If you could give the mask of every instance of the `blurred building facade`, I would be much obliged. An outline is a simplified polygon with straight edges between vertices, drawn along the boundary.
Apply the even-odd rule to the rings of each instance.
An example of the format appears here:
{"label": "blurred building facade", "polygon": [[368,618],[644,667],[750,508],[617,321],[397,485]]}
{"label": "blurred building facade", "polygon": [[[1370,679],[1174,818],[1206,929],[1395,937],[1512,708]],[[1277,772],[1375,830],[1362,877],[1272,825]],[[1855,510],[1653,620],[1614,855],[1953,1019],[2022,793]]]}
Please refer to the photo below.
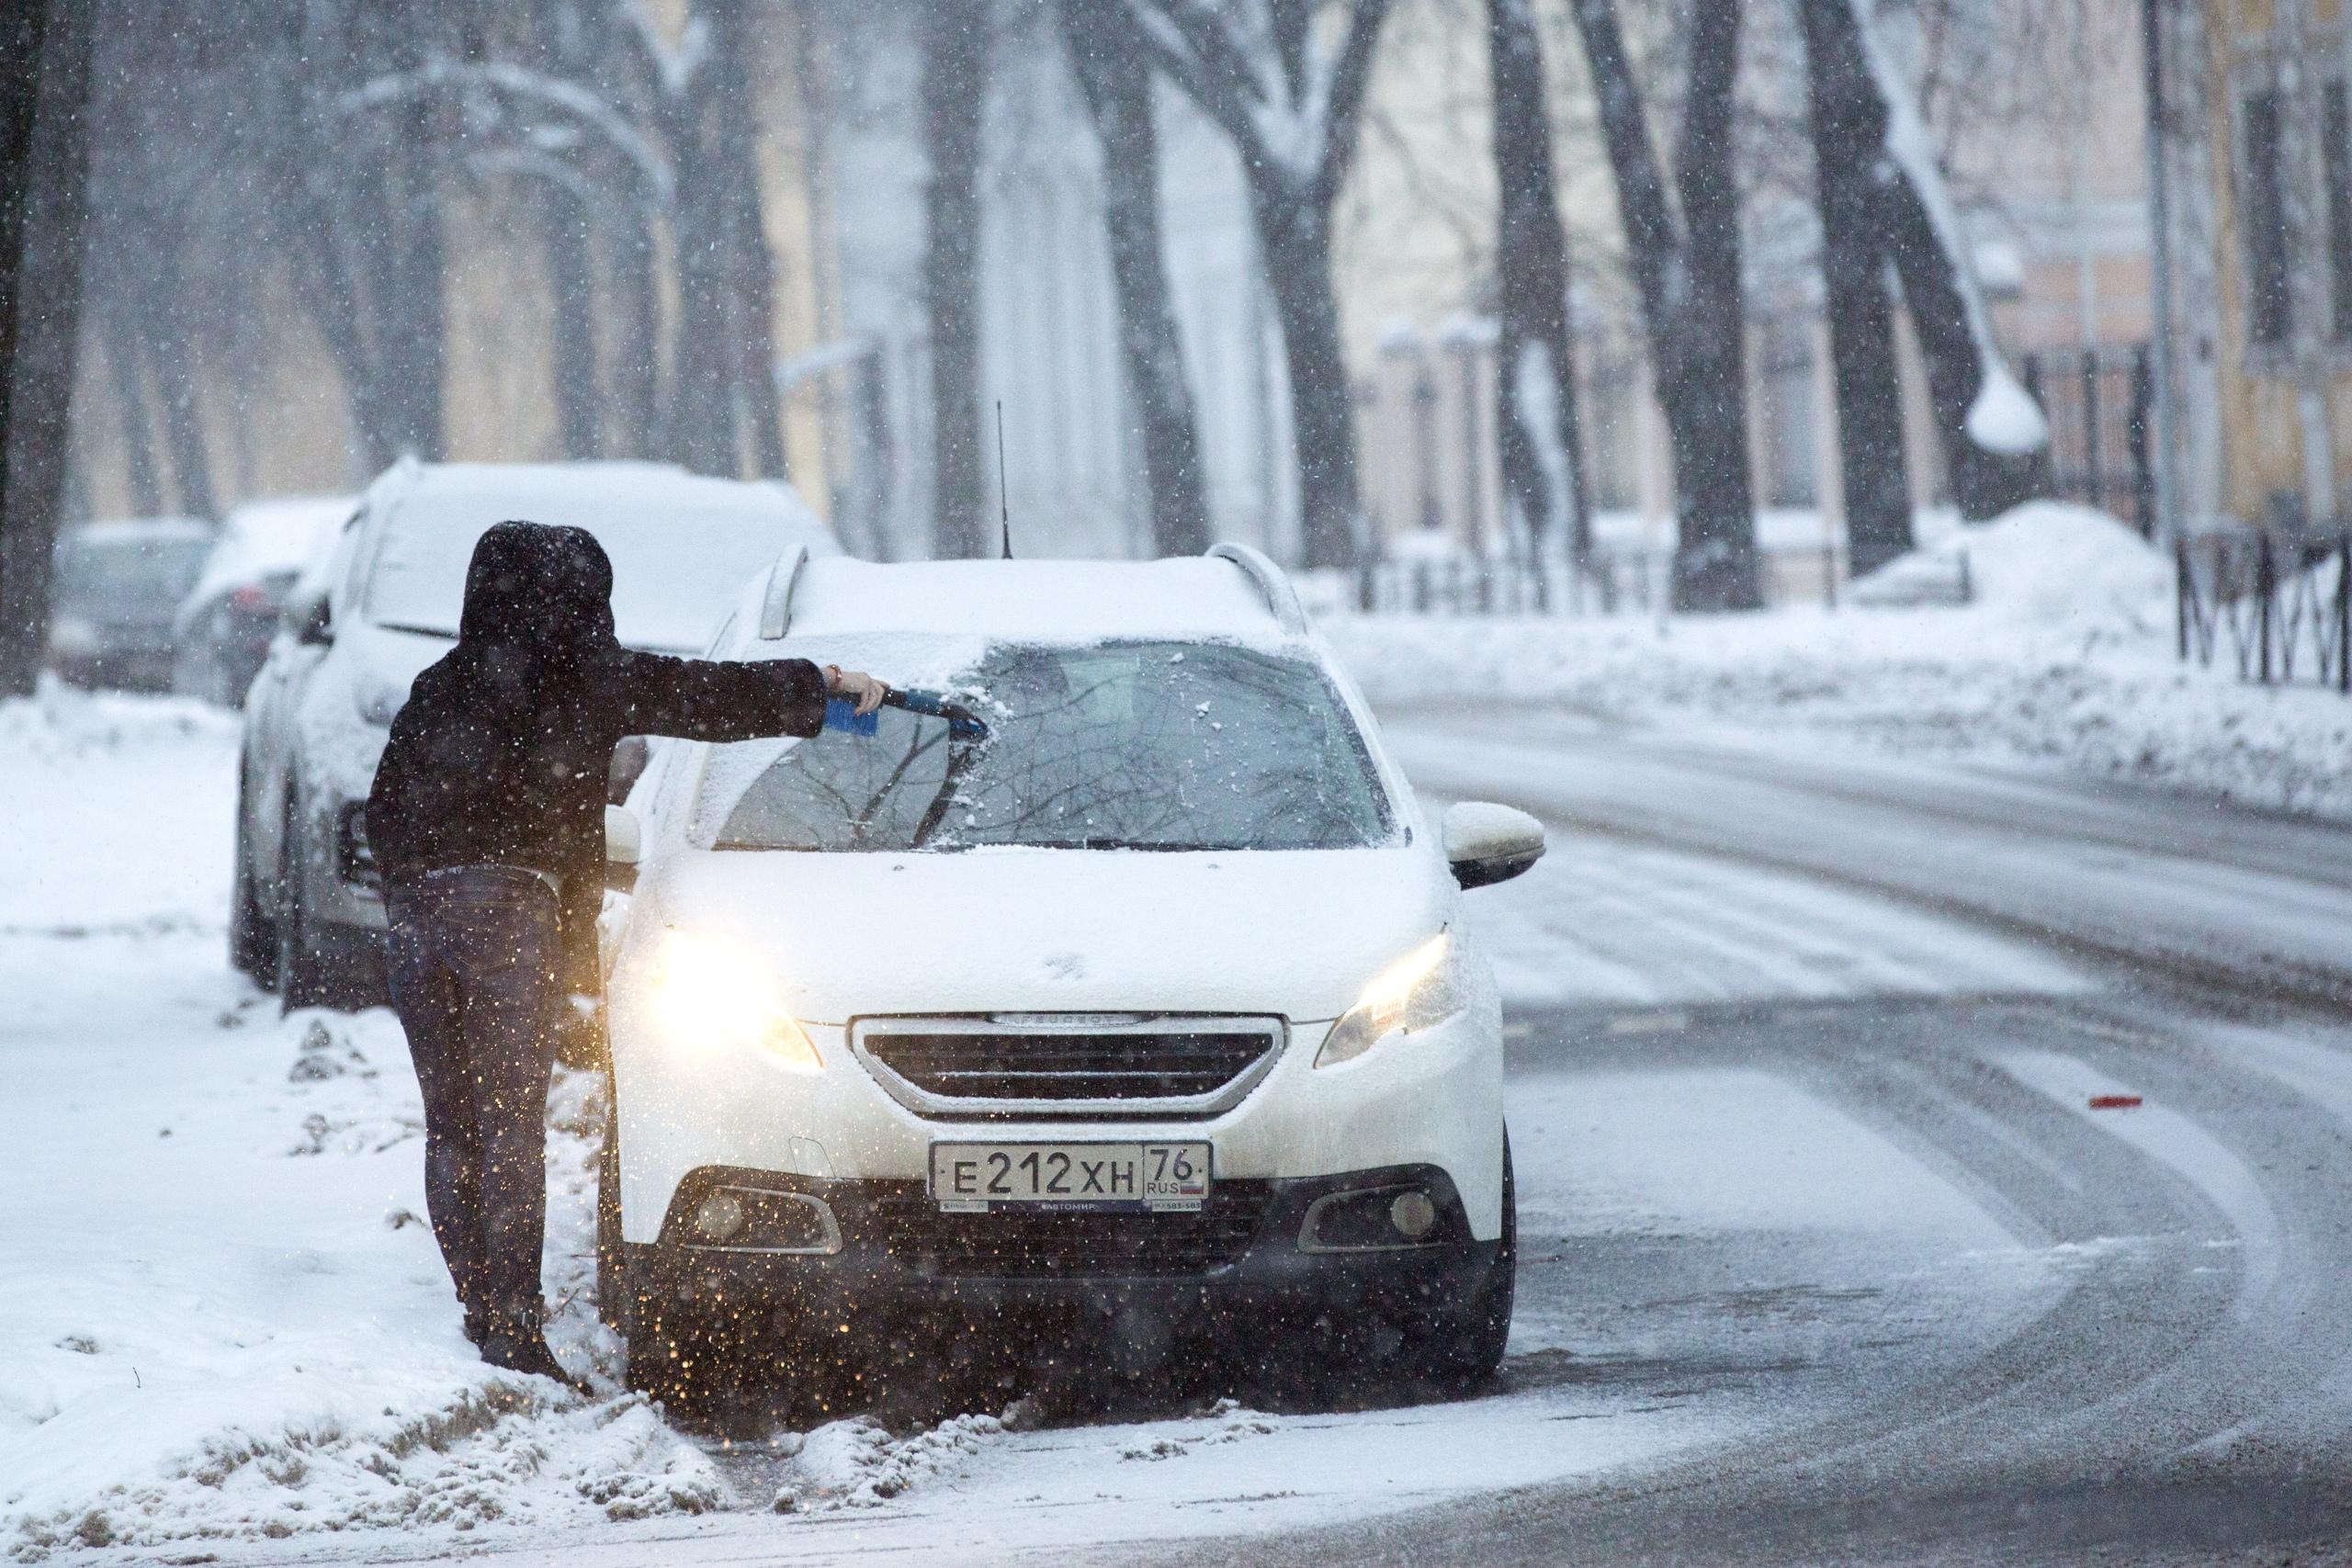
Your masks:
{"label": "blurred building facade", "polygon": [[2160,0],[2165,140],[2176,395],[2177,513],[2190,530],[2229,522],[2291,529],[2340,526],[2352,516],[2352,10],[2340,0]]}

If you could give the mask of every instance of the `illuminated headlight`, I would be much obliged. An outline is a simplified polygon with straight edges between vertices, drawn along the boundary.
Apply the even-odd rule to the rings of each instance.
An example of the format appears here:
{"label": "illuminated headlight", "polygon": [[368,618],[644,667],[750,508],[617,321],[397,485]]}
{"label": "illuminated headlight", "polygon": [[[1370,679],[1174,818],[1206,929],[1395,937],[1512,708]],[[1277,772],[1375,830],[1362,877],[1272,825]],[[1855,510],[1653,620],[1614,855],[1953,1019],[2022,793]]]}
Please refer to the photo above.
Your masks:
{"label": "illuminated headlight", "polygon": [[655,962],[650,994],[650,1008],[666,1032],[684,1047],[707,1049],[753,1043],[771,1051],[798,1070],[822,1071],[822,1057],[797,1021],[786,1011],[753,961],[722,952],[674,931],[667,934]]}
{"label": "illuminated headlight", "polygon": [[1316,1066],[1329,1066],[1357,1058],[1387,1035],[1430,1027],[1459,1011],[1465,1002],[1458,965],[1449,962],[1451,939],[1442,931],[1396,962],[1370,984],[1356,1003],[1331,1029],[1316,1057]]}

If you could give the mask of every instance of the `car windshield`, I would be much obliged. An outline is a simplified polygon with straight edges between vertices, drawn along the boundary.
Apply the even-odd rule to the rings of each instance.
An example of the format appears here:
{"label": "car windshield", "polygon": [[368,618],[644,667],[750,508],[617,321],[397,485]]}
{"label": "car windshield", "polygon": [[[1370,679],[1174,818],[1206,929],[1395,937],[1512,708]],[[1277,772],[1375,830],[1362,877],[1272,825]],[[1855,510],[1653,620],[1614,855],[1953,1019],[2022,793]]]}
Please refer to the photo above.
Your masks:
{"label": "car windshield", "polygon": [[85,615],[121,618],[168,616],[193,585],[212,546],[208,538],[173,536],[149,539],[129,538],[103,542],[72,541],[59,555],[53,596],[56,603]]}
{"label": "car windshield", "polygon": [[1170,851],[1332,849],[1382,843],[1395,833],[1392,813],[1362,736],[1323,671],[1306,659],[1225,645],[1140,641],[1074,648],[997,645],[959,683],[988,732],[977,739],[944,719],[885,707],[870,737],[830,728],[807,741],[751,743],[775,753],[738,796],[730,794],[740,770],[712,769],[712,787],[731,798],[714,842],[720,849],[852,852],[952,851],[987,845]]}

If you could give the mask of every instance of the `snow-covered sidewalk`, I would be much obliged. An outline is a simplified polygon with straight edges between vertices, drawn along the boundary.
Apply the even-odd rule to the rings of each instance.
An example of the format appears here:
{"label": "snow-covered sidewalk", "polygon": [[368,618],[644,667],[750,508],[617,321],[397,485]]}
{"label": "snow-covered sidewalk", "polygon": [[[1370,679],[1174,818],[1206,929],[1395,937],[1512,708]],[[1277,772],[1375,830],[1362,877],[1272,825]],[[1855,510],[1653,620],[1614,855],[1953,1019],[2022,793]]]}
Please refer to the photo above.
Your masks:
{"label": "snow-covered sidewalk", "polygon": [[2352,701],[2318,687],[2262,688],[2239,682],[2227,660],[2209,671],[2175,658],[2171,570],[2163,557],[2111,518],[2079,507],[2039,502],[1932,547],[1965,550],[1977,597],[1967,607],[1789,609],[1731,617],[1555,619],[1332,615],[1321,626],[1376,703],[1516,702],[1564,706],[1636,724],[1732,728],[1803,746],[1846,743],[1906,755],[2034,768],[2149,784],[2239,803],[2335,817],[2352,817]]}

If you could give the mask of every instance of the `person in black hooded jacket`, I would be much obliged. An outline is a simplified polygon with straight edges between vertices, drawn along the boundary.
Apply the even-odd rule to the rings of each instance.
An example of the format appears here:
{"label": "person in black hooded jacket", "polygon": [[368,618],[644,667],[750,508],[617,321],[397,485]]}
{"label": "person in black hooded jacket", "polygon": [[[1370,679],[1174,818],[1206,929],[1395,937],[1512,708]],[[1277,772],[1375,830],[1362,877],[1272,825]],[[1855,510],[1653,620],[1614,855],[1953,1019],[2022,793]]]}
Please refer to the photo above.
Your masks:
{"label": "person in black hooded jacket", "polygon": [[368,840],[386,883],[390,996],[409,1040],[425,1104],[427,1209],[473,1339],[488,1362],[564,1378],[544,1338],[539,1269],[545,1219],[544,1115],[559,1010],[577,953],[589,949],[603,884],[604,808],[611,752],[622,736],[647,734],[719,741],[818,732],[829,695],[871,713],[888,691],[870,676],[795,660],[729,662],[677,659],[628,650],[615,637],[610,559],[585,529],[507,521],[484,533],[471,557],[457,646],[418,677],[393,724],[366,807]]}

